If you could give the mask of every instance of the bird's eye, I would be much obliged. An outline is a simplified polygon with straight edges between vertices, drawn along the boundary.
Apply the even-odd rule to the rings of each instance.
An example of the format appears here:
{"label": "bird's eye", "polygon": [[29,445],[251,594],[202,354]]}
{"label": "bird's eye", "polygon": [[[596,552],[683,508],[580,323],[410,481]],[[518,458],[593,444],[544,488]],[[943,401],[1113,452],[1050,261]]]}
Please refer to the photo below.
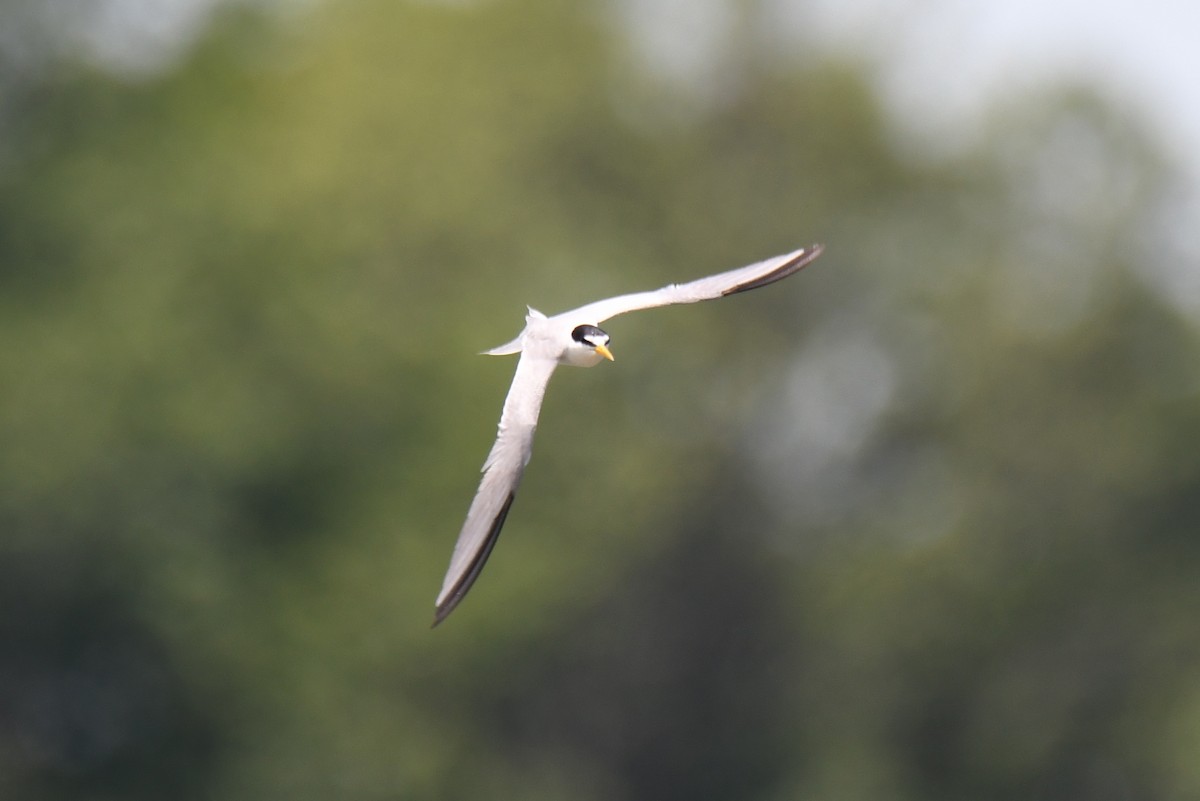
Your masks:
{"label": "bird's eye", "polygon": [[607,343],[610,339],[609,335],[601,329],[596,326],[587,324],[577,326],[573,331],[571,335],[574,341],[593,346]]}

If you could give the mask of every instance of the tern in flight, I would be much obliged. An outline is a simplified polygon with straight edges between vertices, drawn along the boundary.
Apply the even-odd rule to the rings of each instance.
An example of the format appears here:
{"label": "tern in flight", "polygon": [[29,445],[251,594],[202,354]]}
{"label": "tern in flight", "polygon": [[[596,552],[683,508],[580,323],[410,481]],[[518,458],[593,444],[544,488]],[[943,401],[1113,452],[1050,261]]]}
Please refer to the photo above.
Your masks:
{"label": "tern in flight", "polygon": [[483,477],[453,551],[450,564],[436,602],[434,627],[445,619],[462,600],[480,574],[496,542],[532,453],[532,443],[546,387],[558,364],[589,367],[614,358],[609,348],[610,336],[597,326],[607,319],[636,310],[715,299],[772,284],[801,270],[820,255],[823,246],[817,245],[683,284],[672,284],[656,290],[613,297],[548,317],[530,307],[522,333],[512,341],[484,353],[491,355],[521,354],[503,407],[496,440],[482,468]]}

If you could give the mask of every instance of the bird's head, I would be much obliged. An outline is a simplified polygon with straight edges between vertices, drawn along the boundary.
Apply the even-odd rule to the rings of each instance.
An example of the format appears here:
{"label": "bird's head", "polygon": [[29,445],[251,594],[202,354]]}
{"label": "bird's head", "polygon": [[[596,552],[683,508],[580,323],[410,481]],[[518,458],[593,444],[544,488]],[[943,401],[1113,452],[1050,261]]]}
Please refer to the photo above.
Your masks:
{"label": "bird's head", "polygon": [[567,363],[579,366],[592,366],[600,362],[601,358],[614,362],[614,358],[608,347],[611,338],[606,332],[594,325],[584,324],[574,328],[571,333],[572,342],[564,354],[564,359]]}

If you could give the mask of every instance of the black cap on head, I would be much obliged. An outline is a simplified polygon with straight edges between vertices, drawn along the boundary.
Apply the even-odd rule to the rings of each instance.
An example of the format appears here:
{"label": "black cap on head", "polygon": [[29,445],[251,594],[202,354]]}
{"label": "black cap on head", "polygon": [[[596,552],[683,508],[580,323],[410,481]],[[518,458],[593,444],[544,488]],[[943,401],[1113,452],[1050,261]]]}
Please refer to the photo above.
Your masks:
{"label": "black cap on head", "polygon": [[605,344],[610,340],[609,335],[601,329],[596,326],[588,324],[576,326],[571,335],[574,341],[593,346]]}

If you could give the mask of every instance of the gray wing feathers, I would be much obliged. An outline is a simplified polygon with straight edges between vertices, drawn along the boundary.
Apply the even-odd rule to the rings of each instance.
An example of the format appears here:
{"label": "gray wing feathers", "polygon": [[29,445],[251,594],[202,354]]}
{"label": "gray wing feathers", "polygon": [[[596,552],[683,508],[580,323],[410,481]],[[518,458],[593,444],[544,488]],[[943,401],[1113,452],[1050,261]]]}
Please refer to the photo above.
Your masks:
{"label": "gray wing feathers", "polygon": [[501,415],[497,438],[483,466],[483,477],[455,546],[436,606],[434,625],[440,623],[459,603],[479,575],[498,537],[532,451],[532,442],[545,389],[556,365],[554,361],[522,355]]}
{"label": "gray wing feathers", "polygon": [[682,284],[672,284],[657,290],[624,295],[586,305],[562,315],[598,323],[618,315],[632,311],[668,305],[695,303],[761,287],[782,279],[800,270],[819,256],[823,248],[818,244],[752,264]]}

